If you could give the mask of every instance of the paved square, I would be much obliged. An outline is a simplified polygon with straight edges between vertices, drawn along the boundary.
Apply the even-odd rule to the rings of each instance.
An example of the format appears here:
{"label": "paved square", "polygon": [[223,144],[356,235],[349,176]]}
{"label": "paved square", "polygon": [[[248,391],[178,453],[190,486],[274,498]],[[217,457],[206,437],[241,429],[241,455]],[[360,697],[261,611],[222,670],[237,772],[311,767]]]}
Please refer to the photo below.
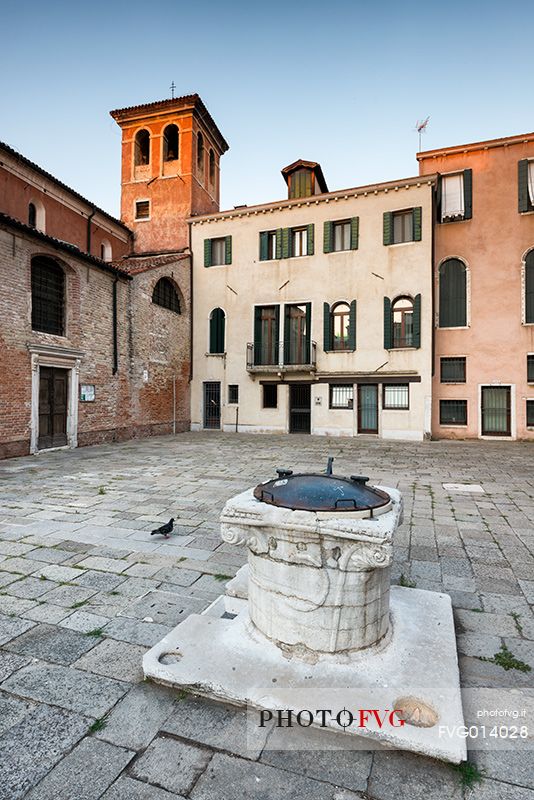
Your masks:
{"label": "paved square", "polygon": [[[109,800],[200,798],[317,798],[389,800],[409,798],[508,798],[534,800],[534,749],[470,753],[485,776],[472,792],[463,788],[458,772],[448,766],[404,753],[380,751],[277,751],[260,737],[250,751],[245,744],[241,711],[181,697],[166,688],[141,682],[141,655],[187,615],[204,609],[244,562],[247,555],[219,541],[218,516],[227,498],[274,475],[275,467],[323,470],[328,455],[335,456],[334,472],[367,474],[372,482],[400,488],[405,498],[405,521],[395,537],[394,581],[450,593],[455,610],[462,685],[467,687],[532,688],[534,673],[504,668],[491,660],[504,644],[513,657],[534,667],[534,451],[531,443],[441,442],[414,443],[293,436],[254,436],[201,433],[80,449],[0,462],[0,692],[3,710],[0,734],[0,798],[88,797]],[[175,516],[175,532],[168,541],[149,532]],[[78,776],[88,776],[82,796]]]}

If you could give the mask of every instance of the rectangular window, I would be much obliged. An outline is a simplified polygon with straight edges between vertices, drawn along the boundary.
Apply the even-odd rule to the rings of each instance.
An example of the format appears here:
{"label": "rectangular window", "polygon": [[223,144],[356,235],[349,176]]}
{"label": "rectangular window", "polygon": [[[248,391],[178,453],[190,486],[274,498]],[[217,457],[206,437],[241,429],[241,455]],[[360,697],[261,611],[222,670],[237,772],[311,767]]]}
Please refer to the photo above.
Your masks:
{"label": "rectangular window", "polygon": [[527,381],[530,383],[534,383],[534,354],[527,354]]}
{"label": "rectangular window", "polygon": [[393,212],[393,239],[392,243],[395,244],[414,241],[413,210]]}
{"label": "rectangular window", "polygon": [[216,238],[211,240],[211,266],[223,265],[225,264],[225,260],[226,240],[224,236],[220,238]]}
{"label": "rectangular window", "polygon": [[340,222],[333,223],[333,251],[337,252],[351,249],[351,225],[350,221],[344,221]]}
{"label": "rectangular window", "polygon": [[534,160],[528,162],[528,191],[530,203],[531,207],[534,207]]}
{"label": "rectangular window", "polygon": [[291,229],[291,257],[298,257],[308,255],[307,236],[308,232],[306,228]]}
{"label": "rectangular window", "polygon": [[467,425],[467,400],[440,400],[440,425]]}
{"label": "rectangular window", "polygon": [[387,410],[395,409],[396,410],[407,410],[409,407],[409,384],[385,384],[383,387],[383,408]]}
{"label": "rectangular window", "polygon": [[142,201],[136,201],[135,208],[135,216],[136,220],[149,219],[150,215],[150,200],[144,200]]}
{"label": "rectangular window", "polygon": [[442,357],[440,360],[440,377],[441,383],[466,383],[466,357]]}
{"label": "rectangular window", "polygon": [[239,385],[228,385],[228,404],[238,404],[239,400]]}
{"label": "rectangular window", "polygon": [[311,303],[303,303],[305,304],[285,305],[285,314],[284,345],[284,363],[292,365],[302,365],[309,364],[311,355],[310,344],[311,312]]}
{"label": "rectangular window", "polygon": [[274,260],[282,254],[280,252],[277,256],[277,230],[267,231],[260,232],[259,238],[260,254],[260,261]]}
{"label": "rectangular window", "polygon": [[277,391],[278,387],[277,384],[264,384],[262,388],[263,390],[263,408],[277,408]]}
{"label": "rectangular window", "polygon": [[278,364],[279,358],[279,306],[270,306],[256,307],[254,311],[255,316],[254,323],[254,365],[274,365]]}
{"label": "rectangular window", "polygon": [[330,409],[353,409],[354,389],[353,385],[335,385],[331,384],[329,388],[330,390],[330,403],[329,405]]}
{"label": "rectangular window", "polygon": [[276,231],[270,231],[266,233],[267,245],[267,259],[272,260],[276,259],[276,246],[277,242],[276,237]]}
{"label": "rectangular window", "polygon": [[528,427],[534,427],[534,399],[530,399],[526,401],[526,423]]}
{"label": "rectangular window", "polygon": [[454,175],[446,175],[441,178],[441,222],[445,222],[463,219],[465,212],[464,185],[464,176],[462,172]]}

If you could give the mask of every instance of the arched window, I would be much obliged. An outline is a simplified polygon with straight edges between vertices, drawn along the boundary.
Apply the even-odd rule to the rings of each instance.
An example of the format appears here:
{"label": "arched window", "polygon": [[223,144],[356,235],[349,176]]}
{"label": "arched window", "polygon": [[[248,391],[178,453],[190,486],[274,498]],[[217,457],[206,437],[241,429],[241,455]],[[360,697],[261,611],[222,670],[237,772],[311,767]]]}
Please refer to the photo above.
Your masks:
{"label": "arched window", "polygon": [[148,165],[150,161],[150,135],[146,128],[137,132],[135,139],[135,166]]}
{"label": "arched window", "polygon": [[210,354],[223,354],[225,351],[225,312],[220,308],[215,308],[211,313],[210,317],[209,332],[209,350]]}
{"label": "arched window", "polygon": [[451,258],[442,263],[439,269],[439,327],[445,328],[456,327],[465,327],[467,323],[467,300],[466,267],[459,259]]}
{"label": "arched window", "polygon": [[534,323],[534,249],[527,254],[525,262],[525,323]]}
{"label": "arched window", "polygon": [[197,167],[199,172],[203,172],[204,166],[204,141],[202,133],[198,131],[197,138]]}
{"label": "arched window", "polygon": [[64,335],[64,312],[65,290],[65,278],[63,270],[53,259],[45,256],[37,256],[32,259],[31,266],[32,310],[32,330],[58,335]]}
{"label": "arched window", "polygon": [[346,302],[341,302],[334,305],[331,312],[332,318],[332,329],[333,337],[332,342],[334,350],[353,350],[350,341],[350,307]]}
{"label": "arched window", "polygon": [[413,336],[414,328],[413,324],[414,318],[414,305],[412,300],[407,297],[398,297],[392,304],[391,310],[392,316],[392,348],[410,347],[414,346],[414,340]]}
{"label": "arched window", "polygon": [[164,129],[163,138],[163,160],[166,162],[178,159],[179,155],[179,134],[178,127],[174,124],[170,124]]}
{"label": "arched window", "polygon": [[33,228],[36,228],[37,214],[36,207],[34,203],[30,201],[28,208],[28,225]]}
{"label": "arched window", "polygon": [[101,244],[100,253],[101,260],[106,261],[111,261],[112,257],[112,250],[111,245],[108,240],[103,240]]}
{"label": "arched window", "polygon": [[210,149],[209,154],[209,181],[211,185],[215,185],[215,157],[213,149]]}
{"label": "arched window", "polygon": [[172,281],[169,278],[163,277],[159,279],[154,288],[151,302],[178,314],[182,313],[181,312],[179,299],[177,291]]}

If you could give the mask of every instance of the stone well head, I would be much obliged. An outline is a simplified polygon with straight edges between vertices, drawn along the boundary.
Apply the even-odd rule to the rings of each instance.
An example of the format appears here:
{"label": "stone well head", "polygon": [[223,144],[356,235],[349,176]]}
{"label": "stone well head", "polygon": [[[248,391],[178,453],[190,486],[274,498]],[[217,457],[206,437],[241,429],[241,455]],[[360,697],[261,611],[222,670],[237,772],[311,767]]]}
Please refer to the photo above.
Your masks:
{"label": "stone well head", "polygon": [[299,655],[327,653],[334,654],[348,653],[377,645],[387,634],[389,626],[389,593],[393,535],[402,518],[402,497],[395,489],[368,486],[366,478],[359,476],[348,478],[332,475],[330,459],[326,473],[292,475],[291,470],[278,470],[278,478],[241,493],[227,502],[221,516],[221,534],[224,541],[233,544],[244,544],[248,547],[249,577],[248,599],[250,619],[257,629],[281,648]]}

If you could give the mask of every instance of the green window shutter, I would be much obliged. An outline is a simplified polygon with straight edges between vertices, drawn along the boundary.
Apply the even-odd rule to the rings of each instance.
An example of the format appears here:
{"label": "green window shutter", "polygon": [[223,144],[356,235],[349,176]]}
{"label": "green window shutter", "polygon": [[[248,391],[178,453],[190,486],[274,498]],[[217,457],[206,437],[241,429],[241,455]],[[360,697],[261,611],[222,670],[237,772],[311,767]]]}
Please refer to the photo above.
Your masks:
{"label": "green window shutter", "polygon": [[413,210],[413,233],[414,241],[421,241],[422,231],[422,207],[415,207]]}
{"label": "green window shutter", "polygon": [[333,350],[332,342],[332,321],[329,304],[326,302],[324,302],[323,307],[323,336],[324,343],[323,345],[325,353]]}
{"label": "green window shutter", "polygon": [[307,227],[307,255],[314,255],[314,224],[309,224]]}
{"label": "green window shutter", "polygon": [[254,308],[254,340],[253,344],[254,350],[254,365],[262,365],[262,341],[261,318],[262,309],[259,305]]}
{"label": "green window shutter", "polygon": [[268,260],[268,232],[260,232],[260,261]]}
{"label": "green window shutter", "polygon": [[413,312],[413,344],[416,348],[420,348],[421,344],[421,294],[417,294],[414,299]]}
{"label": "green window shutter", "polygon": [[350,304],[349,325],[349,348],[354,351],[356,348],[356,312],[357,304],[356,300],[352,300]]}
{"label": "green window shutter", "polygon": [[211,267],[211,239],[204,239],[204,267]]}
{"label": "green window shutter", "polygon": [[464,193],[464,219],[472,219],[472,169],[467,169],[463,171]]}
{"label": "green window shutter", "polygon": [[225,350],[225,315],[223,311],[219,309],[220,312],[218,322],[218,332],[219,352],[224,354]]}
{"label": "green window shutter", "polygon": [[384,297],[384,349],[389,350],[392,346],[392,318],[391,301],[388,297]]}
{"label": "green window shutter", "polygon": [[518,162],[518,209],[521,214],[529,211],[530,206],[528,188],[528,159],[523,159]]}
{"label": "green window shutter", "polygon": [[284,312],[284,330],[283,353],[283,363],[288,365],[290,354],[290,307],[286,304]]}
{"label": "green window shutter", "polygon": [[435,192],[435,203],[436,221],[439,225],[441,222],[441,218],[442,196],[442,176],[440,175],[437,180],[437,184]]}
{"label": "green window shutter", "polygon": [[290,258],[290,228],[285,228],[281,230],[281,258]]}
{"label": "green window shutter", "polygon": [[392,244],[393,238],[393,216],[392,212],[384,212],[383,217],[383,244],[388,245]]}
{"label": "green window shutter", "polygon": [[324,221],[323,246],[323,252],[328,253],[332,252],[333,246],[333,223],[329,221]]}
{"label": "green window shutter", "polygon": [[280,328],[280,306],[276,304],[275,309],[275,359],[278,364],[279,358],[279,350]]}
{"label": "green window shutter", "polygon": [[276,229],[276,259],[282,259],[282,249],[283,229]]}
{"label": "green window shutter", "polygon": [[353,217],[350,221],[350,249],[354,250],[358,249],[359,243],[359,217]]}
{"label": "green window shutter", "polygon": [[442,263],[439,269],[439,327],[443,328],[456,327],[465,327],[467,323],[467,296],[466,269],[464,264],[457,259],[449,259]]}
{"label": "green window shutter", "polygon": [[306,303],[305,321],[306,327],[305,347],[304,348],[305,354],[306,364],[309,364],[311,360],[311,303]]}
{"label": "green window shutter", "polygon": [[225,264],[229,266],[232,262],[232,236],[225,236]]}

